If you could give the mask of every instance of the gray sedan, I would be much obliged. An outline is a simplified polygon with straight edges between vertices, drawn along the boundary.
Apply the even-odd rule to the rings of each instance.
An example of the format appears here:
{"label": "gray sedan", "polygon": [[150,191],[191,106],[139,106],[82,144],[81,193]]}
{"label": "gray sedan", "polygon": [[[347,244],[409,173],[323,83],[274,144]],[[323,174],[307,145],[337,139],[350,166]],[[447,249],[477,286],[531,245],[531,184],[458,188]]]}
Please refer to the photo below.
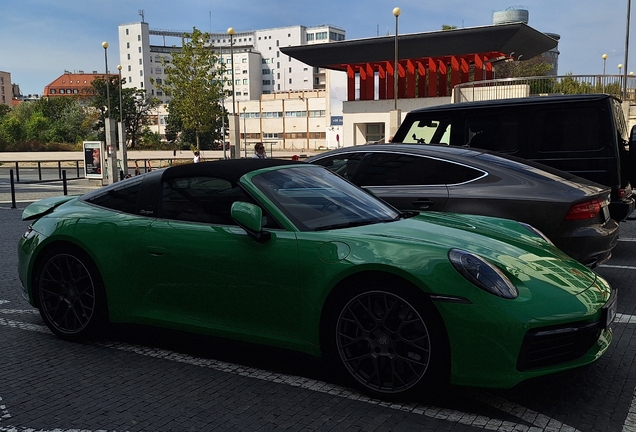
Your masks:
{"label": "gray sedan", "polygon": [[618,239],[618,224],[610,218],[608,208],[610,192],[609,188],[552,168],[521,159],[469,148],[432,145],[423,146],[400,144],[383,145],[363,145],[334,150],[309,158],[307,162],[325,166],[402,210],[437,211],[476,214],[508,218],[528,223],[542,232],[559,248],[582,263],[592,268],[608,260]]}

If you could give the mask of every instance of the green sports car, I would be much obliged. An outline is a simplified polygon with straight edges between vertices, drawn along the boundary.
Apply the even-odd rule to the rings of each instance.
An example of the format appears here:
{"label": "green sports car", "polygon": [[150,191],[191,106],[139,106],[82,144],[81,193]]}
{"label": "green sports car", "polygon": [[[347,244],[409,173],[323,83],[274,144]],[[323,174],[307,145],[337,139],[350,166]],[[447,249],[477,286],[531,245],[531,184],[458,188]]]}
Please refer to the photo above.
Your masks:
{"label": "green sports car", "polygon": [[292,161],[251,159],[218,161],[175,166],[137,176],[77,197],[46,198],[25,208],[22,219],[33,221],[19,243],[19,274],[27,300],[39,310],[45,323],[56,336],[73,341],[86,339],[104,330],[109,323],[134,323],[200,333],[297,350],[324,358],[352,384],[379,397],[405,397],[443,382],[488,387],[510,387],[523,380],[592,363],[609,348],[617,297],[606,281],[553,246],[539,231],[516,221],[464,214],[401,212],[321,166]]}

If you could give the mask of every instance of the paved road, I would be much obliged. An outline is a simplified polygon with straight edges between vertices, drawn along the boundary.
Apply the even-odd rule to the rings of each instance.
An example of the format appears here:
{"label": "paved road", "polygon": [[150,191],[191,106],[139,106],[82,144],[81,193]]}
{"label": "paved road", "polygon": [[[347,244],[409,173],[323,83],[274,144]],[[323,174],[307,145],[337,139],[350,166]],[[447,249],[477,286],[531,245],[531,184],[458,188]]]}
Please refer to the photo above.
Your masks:
{"label": "paved road", "polygon": [[301,354],[192,336],[175,335],[159,330],[119,327],[107,338],[91,344],[74,344],[59,340],[50,333],[37,313],[20,296],[17,275],[16,243],[28,224],[20,220],[21,209],[36,195],[60,192],[47,190],[45,185],[38,185],[39,190],[21,189],[17,207],[13,210],[0,193],[0,394],[0,432],[143,431],[277,430],[294,431],[468,431],[636,431],[636,340],[634,336],[636,325],[636,220],[622,223],[620,242],[611,261],[596,270],[620,290],[618,318],[614,325],[614,341],[607,354],[593,365],[559,375],[528,381],[510,390],[491,390],[475,388],[452,388],[448,394],[433,393],[407,403],[393,404],[377,401],[339,385],[319,360]]}

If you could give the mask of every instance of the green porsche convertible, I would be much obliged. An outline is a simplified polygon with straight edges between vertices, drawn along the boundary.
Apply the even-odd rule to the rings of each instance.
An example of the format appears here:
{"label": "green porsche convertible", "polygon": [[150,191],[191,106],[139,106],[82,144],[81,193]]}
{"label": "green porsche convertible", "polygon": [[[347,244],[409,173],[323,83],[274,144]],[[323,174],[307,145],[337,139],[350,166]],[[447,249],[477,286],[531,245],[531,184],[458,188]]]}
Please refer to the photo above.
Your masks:
{"label": "green porsche convertible", "polygon": [[322,357],[355,386],[378,397],[405,397],[443,383],[489,387],[510,387],[523,380],[588,364],[599,358],[609,347],[617,297],[606,281],[553,246],[539,231],[516,221],[464,214],[401,212],[321,166],[292,161],[251,159],[218,161],[175,166],[134,177],[77,197],[48,198],[31,204],[23,211],[23,219],[33,221],[19,243],[19,273],[26,299],[39,310],[46,325],[59,337],[71,341],[84,340],[104,331],[110,323],[133,323],[205,334],[292,349]]}

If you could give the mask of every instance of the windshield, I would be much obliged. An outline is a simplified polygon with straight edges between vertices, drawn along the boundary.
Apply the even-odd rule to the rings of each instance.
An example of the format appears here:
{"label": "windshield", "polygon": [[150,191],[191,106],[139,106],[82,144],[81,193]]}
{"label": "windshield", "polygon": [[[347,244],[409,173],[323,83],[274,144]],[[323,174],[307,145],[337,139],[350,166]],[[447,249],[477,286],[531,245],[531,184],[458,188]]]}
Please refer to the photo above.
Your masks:
{"label": "windshield", "polygon": [[268,198],[302,231],[314,231],[350,227],[396,220],[401,216],[399,212],[371,195],[324,168],[302,166],[271,171],[255,176],[252,180],[253,184]]}

